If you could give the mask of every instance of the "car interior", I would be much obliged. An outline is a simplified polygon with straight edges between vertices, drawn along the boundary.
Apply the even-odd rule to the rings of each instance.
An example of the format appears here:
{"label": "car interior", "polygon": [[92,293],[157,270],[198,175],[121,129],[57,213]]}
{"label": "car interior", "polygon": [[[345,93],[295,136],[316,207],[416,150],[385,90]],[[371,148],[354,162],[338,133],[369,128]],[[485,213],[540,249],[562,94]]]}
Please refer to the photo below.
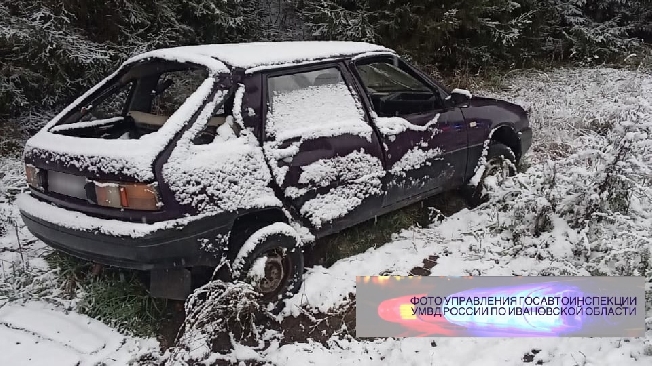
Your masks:
{"label": "car interior", "polygon": [[441,96],[427,85],[403,69],[397,64],[382,61],[361,64],[357,65],[357,70],[363,83],[367,90],[372,103],[377,114],[382,117],[390,117],[429,112],[434,110],[441,106]]}
{"label": "car interior", "polygon": [[[136,139],[160,129],[170,117],[202,83],[208,75],[206,70],[197,68],[177,67],[159,73],[149,74],[131,78],[127,76],[107,89],[86,106],[72,113],[63,122],[52,128],[51,132],[78,137],[113,139]],[[213,141],[220,127],[228,121],[227,116],[231,113],[233,102],[232,94],[222,108],[214,113],[203,130],[197,136],[194,143],[205,144]],[[236,124],[229,123],[236,136],[240,131]]]}

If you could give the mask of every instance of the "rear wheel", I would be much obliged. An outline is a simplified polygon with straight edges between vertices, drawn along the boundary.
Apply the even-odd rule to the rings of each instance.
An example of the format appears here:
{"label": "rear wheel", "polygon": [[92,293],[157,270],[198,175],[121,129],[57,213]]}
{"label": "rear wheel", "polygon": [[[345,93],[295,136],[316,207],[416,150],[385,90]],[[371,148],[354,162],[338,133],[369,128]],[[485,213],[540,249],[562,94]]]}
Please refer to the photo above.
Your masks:
{"label": "rear wheel", "polygon": [[486,160],[479,173],[481,174],[476,184],[471,184],[467,189],[465,193],[465,198],[470,206],[475,207],[487,201],[488,197],[486,193],[486,188],[494,184],[499,184],[507,178],[516,174],[516,158],[514,152],[507,146],[498,142],[492,141],[487,152]]}
{"label": "rear wheel", "polygon": [[[303,253],[295,236],[289,234],[287,230],[290,226],[282,224],[286,227],[276,226],[286,230],[273,231],[271,227],[279,224],[273,224],[262,228],[252,234],[249,239],[262,238],[250,252],[244,254],[242,249],[234,261],[233,279],[250,283],[261,295],[261,300],[265,306],[272,304],[272,312],[277,312],[282,309],[284,300],[297,293],[301,285],[304,266],[304,258]],[[260,236],[261,231],[267,235]],[[249,243],[248,239],[245,243]]]}

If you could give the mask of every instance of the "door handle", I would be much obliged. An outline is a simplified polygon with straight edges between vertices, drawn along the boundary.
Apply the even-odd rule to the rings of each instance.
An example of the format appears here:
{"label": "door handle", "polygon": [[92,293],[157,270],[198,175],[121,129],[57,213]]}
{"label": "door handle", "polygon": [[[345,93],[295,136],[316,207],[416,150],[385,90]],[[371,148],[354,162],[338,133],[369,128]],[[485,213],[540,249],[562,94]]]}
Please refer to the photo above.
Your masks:
{"label": "door handle", "polygon": [[290,138],[282,141],[282,143],[277,147],[280,149],[286,149],[298,142],[300,142],[302,138],[301,136],[297,136],[297,137]]}
{"label": "door handle", "polygon": [[458,131],[463,129],[463,123],[457,123],[453,125],[453,128]]}

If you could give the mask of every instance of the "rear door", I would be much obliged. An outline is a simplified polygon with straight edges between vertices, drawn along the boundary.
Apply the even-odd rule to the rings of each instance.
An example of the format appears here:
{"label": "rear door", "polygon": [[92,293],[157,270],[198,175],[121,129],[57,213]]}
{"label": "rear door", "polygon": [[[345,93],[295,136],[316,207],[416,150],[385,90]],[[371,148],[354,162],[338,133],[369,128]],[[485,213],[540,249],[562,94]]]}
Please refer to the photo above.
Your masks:
{"label": "rear door", "polygon": [[373,56],[358,59],[350,65],[365,92],[365,98],[374,116],[373,120],[379,131],[387,160],[387,193],[384,206],[399,204],[403,201],[416,200],[422,197],[463,183],[466,166],[467,142],[467,127],[460,109],[455,107],[448,107],[445,101],[446,92],[425,78],[418,72],[394,56]]}
{"label": "rear door", "polygon": [[382,150],[358,95],[352,87],[352,78],[342,63],[329,63],[308,67],[282,70],[267,74],[264,78],[264,97],[268,98],[264,118],[263,145],[274,179],[286,199],[301,217],[305,218],[317,233],[324,235],[369,218],[381,207],[384,194],[382,179],[385,172],[382,160]]}

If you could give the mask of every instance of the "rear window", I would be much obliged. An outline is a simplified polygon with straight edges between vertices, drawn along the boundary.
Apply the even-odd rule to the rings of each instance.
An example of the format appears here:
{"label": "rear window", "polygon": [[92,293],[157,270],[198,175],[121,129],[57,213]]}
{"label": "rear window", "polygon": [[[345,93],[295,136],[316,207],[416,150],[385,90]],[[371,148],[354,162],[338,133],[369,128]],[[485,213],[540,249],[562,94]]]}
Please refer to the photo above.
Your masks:
{"label": "rear window", "polygon": [[83,137],[114,139],[137,139],[144,135],[157,131],[166,123],[168,119],[197,89],[209,77],[208,70],[198,66],[165,61],[158,61],[135,65],[118,79],[101,89],[51,128],[50,132]]}

